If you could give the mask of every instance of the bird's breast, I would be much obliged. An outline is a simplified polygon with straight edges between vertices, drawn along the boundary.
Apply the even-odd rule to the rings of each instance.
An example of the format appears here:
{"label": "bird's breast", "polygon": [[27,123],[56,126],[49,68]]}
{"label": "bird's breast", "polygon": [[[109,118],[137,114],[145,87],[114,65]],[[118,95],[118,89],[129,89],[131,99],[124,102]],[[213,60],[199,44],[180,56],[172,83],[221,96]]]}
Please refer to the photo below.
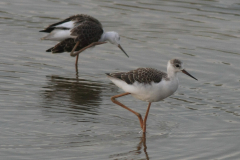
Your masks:
{"label": "bird's breast", "polygon": [[155,83],[153,82],[150,84],[138,84],[138,87],[135,87],[136,91],[135,91],[131,94],[136,98],[144,101],[151,102],[156,102],[168,97],[174,93],[177,90],[178,86],[178,80],[170,81],[166,81],[164,80],[159,83]]}

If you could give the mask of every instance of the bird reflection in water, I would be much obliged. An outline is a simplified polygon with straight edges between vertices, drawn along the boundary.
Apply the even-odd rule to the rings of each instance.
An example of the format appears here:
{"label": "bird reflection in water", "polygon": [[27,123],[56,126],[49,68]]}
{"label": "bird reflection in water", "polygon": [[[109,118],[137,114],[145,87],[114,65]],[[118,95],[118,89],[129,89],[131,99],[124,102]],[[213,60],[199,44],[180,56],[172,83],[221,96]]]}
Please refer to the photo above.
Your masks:
{"label": "bird reflection in water", "polygon": [[53,76],[47,76],[47,85],[43,87],[44,91],[43,94],[44,102],[44,106],[58,106],[58,107],[62,106],[70,108],[78,109],[78,111],[82,110],[86,111],[91,114],[97,114],[97,110],[96,109],[100,104],[102,100],[100,94],[104,91],[102,91],[105,85],[98,82],[82,79],[76,78],[68,78],[57,76],[51,75]]}
{"label": "bird reflection in water", "polygon": [[132,150],[126,153],[120,153],[112,155],[111,154],[109,158],[120,159],[136,159],[134,158],[138,159],[134,156],[144,153],[145,159],[148,160],[149,160],[149,157],[147,152],[146,137],[146,133],[142,133],[142,137],[140,137],[140,141],[136,147],[136,149],[134,150]]}
{"label": "bird reflection in water", "polygon": [[143,150],[145,154],[146,158],[146,160],[149,160],[149,157],[147,151],[146,138],[146,133],[143,133],[141,139],[140,143],[138,145],[138,150],[140,151],[142,148],[143,145]]}

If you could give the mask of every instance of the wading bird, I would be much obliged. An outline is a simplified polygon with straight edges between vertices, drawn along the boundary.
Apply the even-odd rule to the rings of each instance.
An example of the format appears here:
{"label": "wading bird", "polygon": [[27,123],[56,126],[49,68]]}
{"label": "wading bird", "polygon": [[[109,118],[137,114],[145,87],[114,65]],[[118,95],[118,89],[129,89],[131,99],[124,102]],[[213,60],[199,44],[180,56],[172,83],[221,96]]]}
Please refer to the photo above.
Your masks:
{"label": "wading bird", "polygon": [[40,39],[45,40],[61,41],[53,47],[49,48],[46,52],[58,53],[67,52],[72,52],[69,54],[73,57],[77,55],[75,64],[77,67],[78,61],[78,57],[79,53],[80,53],[88,48],[93,47],[97,45],[103,44],[107,41],[117,46],[124,52],[127,57],[129,57],[125,51],[123,49],[120,44],[120,37],[118,33],[114,31],[106,32],[103,31],[102,24],[96,19],[88,15],[82,14],[78,14],[80,15],[75,15],[65,19],[61,21],[50,25],[46,28],[45,29],[40,31],[40,32],[44,32],[49,33],[48,35]]}
{"label": "wading bird", "polygon": [[[161,100],[170,96],[177,90],[179,81],[178,82],[177,72],[182,72],[196,80],[198,80],[188,73],[183,67],[183,63],[178,59],[173,59],[168,61],[167,68],[167,73],[151,68],[140,68],[127,72],[110,73],[106,73],[109,79],[117,86],[125,91],[125,93],[117,95],[111,97],[112,102],[128,110],[136,115],[140,121],[140,125],[144,133],[146,132],[146,123],[151,104],[153,102],[157,102]],[[143,121],[141,114],[129,108],[115,99],[123,96],[127,95],[130,94],[134,97],[143,101],[149,102],[145,117]]]}

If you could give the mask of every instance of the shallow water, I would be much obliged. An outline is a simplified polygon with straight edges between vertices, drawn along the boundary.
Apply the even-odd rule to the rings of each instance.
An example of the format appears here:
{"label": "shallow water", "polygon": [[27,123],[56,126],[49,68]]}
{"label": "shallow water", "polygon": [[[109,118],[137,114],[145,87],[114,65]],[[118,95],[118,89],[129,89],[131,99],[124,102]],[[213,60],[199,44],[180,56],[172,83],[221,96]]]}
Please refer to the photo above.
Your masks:
{"label": "shallow water", "polygon": [[[66,159],[70,160],[81,159],[161,159],[165,160],[180,159],[188,160],[193,159],[239,159],[240,155],[240,102],[239,98],[240,92],[239,84],[240,80],[240,37],[240,4],[238,0],[181,0],[177,1],[155,0],[143,0],[136,2],[127,0],[109,1],[100,1],[96,0],[84,1],[71,0],[62,2],[58,0],[43,0],[39,1],[21,0],[1,0],[0,5],[0,55],[0,95],[0,149],[1,157],[6,160],[37,159]],[[163,101],[152,104],[148,119],[146,137],[142,137],[137,117],[111,102],[110,97],[123,92],[110,82],[104,73],[116,71],[126,71],[141,67],[152,67],[165,71],[168,59],[179,58],[185,63],[185,68],[200,81],[196,81],[179,73],[180,86],[176,93]],[[37,32],[50,24],[79,13],[92,15],[101,21],[106,31],[115,29],[121,36],[122,46],[131,58],[127,58],[116,46],[109,44],[101,45],[80,54],[78,71],[75,70],[74,60],[68,53],[58,54],[51,54],[44,51],[53,46],[55,42],[39,40],[46,34]],[[124,104],[144,115],[148,103],[137,100],[129,96],[118,99]]]}

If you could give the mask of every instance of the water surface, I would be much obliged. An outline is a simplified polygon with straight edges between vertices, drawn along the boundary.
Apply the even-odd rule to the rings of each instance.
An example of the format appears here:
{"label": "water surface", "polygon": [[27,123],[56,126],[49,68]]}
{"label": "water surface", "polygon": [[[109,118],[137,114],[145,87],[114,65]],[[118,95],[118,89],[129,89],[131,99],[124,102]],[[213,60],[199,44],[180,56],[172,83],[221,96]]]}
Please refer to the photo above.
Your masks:
{"label": "water surface", "polygon": [[[95,0],[85,1],[69,0],[71,1],[47,0],[34,1],[26,0],[1,0],[0,5],[0,55],[0,95],[0,154],[5,160],[38,159],[74,160],[81,159],[161,159],[165,160],[180,159],[186,160],[195,159],[230,159],[234,160],[240,158],[240,120],[239,79],[240,71],[240,36],[239,32],[240,20],[240,4],[238,0],[181,0],[177,1],[155,0],[143,0],[136,2],[127,0],[109,1],[101,1]],[[104,73],[116,71],[126,71],[141,67],[151,67],[166,71],[167,60],[179,57],[185,64],[185,68],[200,81],[196,81],[179,73],[180,86],[176,93],[163,101],[152,104],[147,124],[147,133],[144,138],[141,133],[138,120],[136,116],[111,102],[110,97],[123,92],[110,82]],[[121,36],[122,46],[131,58],[127,58],[115,45],[105,44],[88,50],[80,54],[78,70],[77,73],[74,65],[75,61],[68,53],[56,54],[44,52],[57,42],[39,40],[46,34],[37,32],[50,24],[79,13],[92,15],[101,21],[106,31],[117,31]],[[144,115],[148,104],[129,96],[118,99],[124,104]]]}

